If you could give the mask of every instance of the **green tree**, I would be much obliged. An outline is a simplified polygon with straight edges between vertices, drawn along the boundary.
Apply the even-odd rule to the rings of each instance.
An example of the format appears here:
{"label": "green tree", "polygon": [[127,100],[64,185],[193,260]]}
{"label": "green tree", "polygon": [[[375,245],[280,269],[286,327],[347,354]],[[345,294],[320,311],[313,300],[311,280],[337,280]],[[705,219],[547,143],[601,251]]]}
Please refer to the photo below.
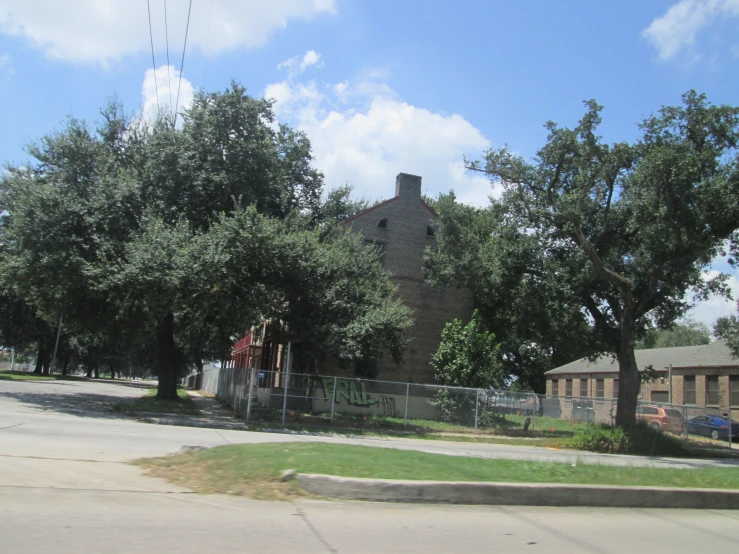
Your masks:
{"label": "green tree", "polygon": [[326,230],[347,211],[360,208],[348,200],[348,189],[339,190],[321,205],[322,175],[311,167],[310,143],[302,133],[274,123],[270,102],[248,97],[236,83],[223,93],[199,94],[185,115],[181,130],[164,118],[149,125],[126,116],[115,100],[103,109],[101,123],[93,130],[84,122],[70,118],[62,130],[31,144],[31,164],[9,167],[0,182],[0,206],[6,213],[2,220],[3,257],[0,261],[0,281],[50,325],[63,313],[66,333],[90,373],[107,364],[114,375],[133,360],[160,375],[160,397],[176,398],[176,377],[183,367],[228,353],[232,337],[265,318],[277,318],[293,325],[314,324],[321,329],[304,331],[329,351],[334,347],[349,356],[370,356],[385,348],[400,356],[399,328],[407,324],[407,311],[391,298],[394,291],[372,253],[340,236],[320,236],[305,226]]}
{"label": "green tree", "polygon": [[425,270],[432,283],[463,288],[474,292],[476,305],[487,328],[493,332],[500,344],[499,360],[509,377],[514,377],[521,386],[543,393],[545,389],[544,373],[550,369],[597,351],[591,326],[581,308],[571,302],[558,277],[562,263],[562,257],[548,255],[546,248],[536,236],[511,223],[508,203],[497,202],[486,208],[477,208],[457,203],[453,194],[439,196],[435,204],[439,219],[436,225],[437,249],[426,251]]}
{"label": "green tree", "polygon": [[713,293],[728,294],[724,275],[705,281],[701,271],[722,251],[727,240],[736,246],[739,223],[739,165],[736,160],[739,137],[739,107],[712,106],[704,96],[691,91],[683,96],[683,105],[663,108],[640,124],[642,136],[634,143],[605,144],[597,134],[602,108],[593,101],[586,102],[587,112],[575,129],[561,128],[551,122],[546,125],[550,136],[531,163],[506,148],[489,150],[483,161],[470,163],[472,169],[482,171],[506,189],[502,199],[510,225],[539,241],[548,258],[560,264],[555,279],[572,305],[587,311],[604,353],[614,353],[618,360],[620,382],[616,423],[634,424],[640,378],[634,352],[636,342],[649,326],[668,328],[690,308],[685,293],[693,289],[699,297]]}
{"label": "green tree", "polygon": [[670,329],[649,329],[641,339],[636,342],[636,348],[659,348],[700,345],[708,345],[711,341],[710,332],[708,327],[704,324],[689,318],[676,323]]}
{"label": "green tree", "polygon": [[435,379],[440,385],[473,388],[503,388],[505,384],[506,374],[498,356],[499,347],[494,334],[486,329],[479,313],[475,310],[469,323],[465,326],[458,318],[447,324],[442,332],[441,341],[437,350],[432,357],[431,364],[435,371]]}
{"label": "green tree", "polygon": [[734,356],[739,358],[739,317],[734,315],[717,318],[713,328],[714,337],[725,340],[731,349]]}

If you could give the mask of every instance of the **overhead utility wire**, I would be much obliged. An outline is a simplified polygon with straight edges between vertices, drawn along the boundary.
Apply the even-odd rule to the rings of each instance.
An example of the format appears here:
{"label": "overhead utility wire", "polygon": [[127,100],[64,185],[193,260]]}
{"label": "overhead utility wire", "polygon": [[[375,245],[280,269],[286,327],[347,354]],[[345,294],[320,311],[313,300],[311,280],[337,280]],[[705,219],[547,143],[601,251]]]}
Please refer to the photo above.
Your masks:
{"label": "overhead utility wire", "polygon": [[160,109],[158,93],[158,88],[156,76],[156,70],[154,54],[153,39],[151,21],[150,4],[150,0],[147,0],[148,19],[149,25],[150,37],[152,60],[152,64],[154,75],[155,87],[157,102],[157,109]]}
{"label": "overhead utility wire", "polygon": [[175,111],[174,123],[176,127],[177,112],[179,101],[180,88],[182,77],[182,73],[184,66],[186,47],[189,28],[189,24],[192,4],[192,0],[190,0],[189,5],[188,14],[185,37],[184,41],[182,58],[180,71],[176,102]]}
{"label": "overhead utility wire", "polygon": [[168,86],[169,94],[169,101],[170,117],[172,114],[172,108],[171,103],[172,97],[171,90],[170,67],[170,63],[168,41],[168,31],[167,8],[167,4],[166,0],[164,0],[164,7],[165,29],[166,57],[167,61]]}

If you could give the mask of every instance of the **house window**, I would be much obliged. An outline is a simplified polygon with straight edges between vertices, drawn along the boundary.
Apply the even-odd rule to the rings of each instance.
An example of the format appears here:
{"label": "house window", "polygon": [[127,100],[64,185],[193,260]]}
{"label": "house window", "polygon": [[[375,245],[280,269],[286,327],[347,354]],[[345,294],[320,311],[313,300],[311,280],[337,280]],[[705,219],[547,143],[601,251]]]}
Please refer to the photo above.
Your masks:
{"label": "house window", "polygon": [[428,237],[433,237],[435,236],[435,232],[433,228],[431,226],[427,226],[426,235]]}
{"label": "house window", "polygon": [[558,396],[559,394],[559,381],[556,379],[552,379],[551,384],[552,382],[552,395],[554,396]]}
{"label": "house window", "polygon": [[580,382],[580,395],[581,397],[585,397],[589,396],[588,385],[588,380],[586,379],[581,379]]}
{"label": "house window", "polygon": [[687,405],[696,405],[696,381],[695,376],[684,376],[684,398],[683,403]]}
{"label": "house window", "polygon": [[571,379],[566,379],[565,384],[565,396],[570,397],[572,396],[573,388],[573,380]]}
{"label": "house window", "polygon": [[596,379],[596,398],[604,398],[604,379]]}
{"label": "house window", "polygon": [[719,406],[719,380],[718,376],[706,376],[706,406]]}
{"label": "house window", "polygon": [[732,375],[729,382],[730,388],[730,406],[739,406],[739,375]]}
{"label": "house window", "polygon": [[387,227],[388,220],[389,219],[385,218],[378,223],[377,227],[379,228],[386,229]]}
{"label": "house window", "polygon": [[613,398],[618,398],[619,386],[619,379],[614,379],[613,382],[613,395],[612,393]]}
{"label": "house window", "polygon": [[659,403],[665,403],[669,402],[669,391],[651,391],[651,401]]}

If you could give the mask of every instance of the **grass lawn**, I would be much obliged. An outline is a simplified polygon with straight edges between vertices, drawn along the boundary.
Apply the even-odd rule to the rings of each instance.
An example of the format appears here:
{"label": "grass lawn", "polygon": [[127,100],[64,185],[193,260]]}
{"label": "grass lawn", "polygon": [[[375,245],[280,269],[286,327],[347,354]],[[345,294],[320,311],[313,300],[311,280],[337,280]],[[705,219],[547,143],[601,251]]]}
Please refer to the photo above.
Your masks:
{"label": "grass lawn", "polygon": [[11,372],[9,371],[0,371],[0,380],[36,380],[34,381],[51,380],[58,378],[46,375],[42,375],[33,373],[16,371]]}
{"label": "grass lawn", "polygon": [[[361,415],[335,413],[333,422],[330,422],[330,413],[311,414],[294,411],[288,413],[287,424],[296,428],[319,430],[321,427],[346,428],[365,433],[375,431],[388,432],[443,433],[477,436],[487,436],[526,437],[550,440],[554,438],[570,438],[586,424],[561,419],[537,417],[527,432],[523,431],[526,416],[510,414],[496,418],[488,425],[479,425],[476,432],[474,426],[442,421],[409,419],[406,426],[403,418],[374,415],[361,416]],[[279,410],[263,410],[253,412],[250,424],[269,427],[281,421],[281,414]]]}
{"label": "grass lawn", "polygon": [[282,470],[294,469],[301,473],[316,473],[350,477],[423,480],[588,484],[686,487],[739,489],[739,472],[736,468],[662,469],[582,465],[495,460],[432,454],[370,447],[307,443],[282,443],[274,444],[234,445],[160,458],[135,461],[150,474],[203,493],[225,493],[249,496],[260,499],[289,499],[304,495],[293,483],[279,483],[279,476]]}
{"label": "grass lawn", "polygon": [[155,387],[137,400],[118,401],[111,406],[111,411],[118,412],[150,412],[166,414],[185,414],[196,415],[198,411],[194,403],[186,391],[182,389],[178,389],[178,400],[161,400],[156,398],[157,391]]}

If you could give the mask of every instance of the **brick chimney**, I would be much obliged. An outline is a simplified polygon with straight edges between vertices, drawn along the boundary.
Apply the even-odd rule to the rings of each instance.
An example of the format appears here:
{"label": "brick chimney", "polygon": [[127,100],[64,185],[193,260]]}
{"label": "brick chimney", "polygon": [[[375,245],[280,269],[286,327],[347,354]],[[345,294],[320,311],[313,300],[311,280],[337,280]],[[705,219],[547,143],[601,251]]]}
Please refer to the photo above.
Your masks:
{"label": "brick chimney", "polygon": [[410,174],[403,173],[399,173],[396,178],[396,191],[395,196],[399,197],[403,200],[421,200],[421,185],[422,177]]}

